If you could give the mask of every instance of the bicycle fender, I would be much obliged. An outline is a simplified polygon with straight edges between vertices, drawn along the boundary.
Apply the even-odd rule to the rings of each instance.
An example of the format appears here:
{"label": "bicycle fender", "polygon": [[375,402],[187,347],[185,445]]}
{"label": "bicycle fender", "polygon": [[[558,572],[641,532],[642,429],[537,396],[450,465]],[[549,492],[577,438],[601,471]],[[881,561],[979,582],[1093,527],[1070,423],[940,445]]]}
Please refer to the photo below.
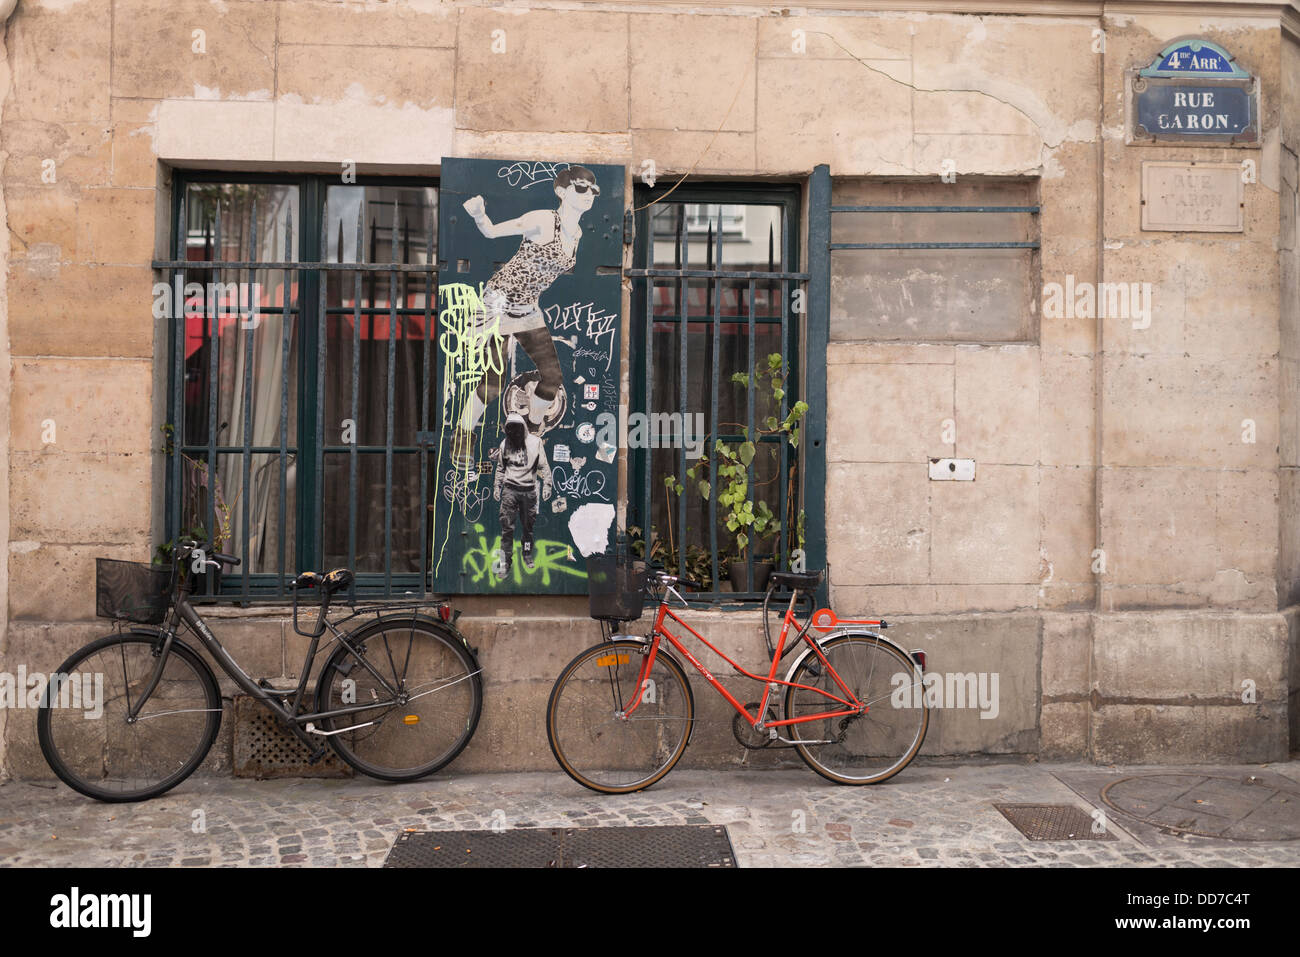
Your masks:
{"label": "bicycle fender", "polygon": [[[904,658],[912,663],[917,683],[923,681],[923,673],[920,665],[915,659],[912,653],[892,640],[875,632],[862,629],[846,630],[830,632],[816,640],[819,647],[832,639],[845,636],[870,637],[898,651]],[[785,681],[790,682],[796,670],[806,657],[812,653],[811,649],[806,649],[794,660],[785,676]]]}

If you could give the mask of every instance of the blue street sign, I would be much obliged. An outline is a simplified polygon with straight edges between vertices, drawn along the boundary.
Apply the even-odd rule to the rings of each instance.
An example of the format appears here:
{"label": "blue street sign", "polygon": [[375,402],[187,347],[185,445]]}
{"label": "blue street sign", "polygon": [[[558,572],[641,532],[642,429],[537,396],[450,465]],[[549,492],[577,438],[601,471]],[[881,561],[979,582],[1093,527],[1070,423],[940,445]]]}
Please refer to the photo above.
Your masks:
{"label": "blue street sign", "polygon": [[1234,62],[1235,58],[1222,47],[1209,41],[1197,39],[1176,40],[1166,47],[1147,68],[1140,71],[1141,77],[1210,77],[1226,79],[1246,79],[1250,76]]}
{"label": "blue street sign", "polygon": [[1135,96],[1138,126],[1152,136],[1230,137],[1240,135],[1252,127],[1252,99],[1248,90],[1233,86],[1216,86],[1181,84],[1161,85],[1151,84]]}

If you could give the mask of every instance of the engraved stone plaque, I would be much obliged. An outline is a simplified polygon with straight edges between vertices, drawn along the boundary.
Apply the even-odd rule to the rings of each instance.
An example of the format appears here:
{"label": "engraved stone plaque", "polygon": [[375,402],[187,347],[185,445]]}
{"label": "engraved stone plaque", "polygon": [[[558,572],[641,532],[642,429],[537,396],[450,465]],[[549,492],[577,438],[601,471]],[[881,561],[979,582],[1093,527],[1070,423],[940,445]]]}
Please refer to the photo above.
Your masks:
{"label": "engraved stone plaque", "polygon": [[1153,231],[1183,231],[1244,232],[1243,185],[1242,167],[1238,164],[1195,164],[1160,162],[1143,162],[1142,167],[1142,229]]}

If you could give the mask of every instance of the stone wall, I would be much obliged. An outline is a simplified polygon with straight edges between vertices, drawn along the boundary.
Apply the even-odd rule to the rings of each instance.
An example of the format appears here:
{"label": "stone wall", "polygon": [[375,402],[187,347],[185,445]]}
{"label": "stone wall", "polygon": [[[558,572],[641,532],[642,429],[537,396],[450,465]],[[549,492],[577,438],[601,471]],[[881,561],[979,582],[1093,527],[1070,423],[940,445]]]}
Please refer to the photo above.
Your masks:
{"label": "stone wall", "polygon": [[[928,648],[934,670],[1000,674],[999,716],[946,711],[927,738],[926,754],[993,753],[1140,761],[1281,758],[1300,735],[1300,548],[1294,533],[1300,498],[1300,250],[1296,249],[1300,82],[1295,6],[1254,5],[1239,18],[1169,2],[1170,15],[1077,13],[1006,1],[1007,16],[846,9],[799,16],[758,6],[583,4],[580,9],[492,7],[449,2],[345,3],[332,0],[23,0],[8,25],[0,84],[1,213],[9,226],[0,242],[0,432],[10,496],[0,519],[3,669],[49,670],[102,627],[93,620],[94,557],[145,559],[161,534],[164,339],[150,315],[151,259],[166,246],[171,168],[339,171],[436,175],[441,156],[526,157],[628,166],[653,158],[659,174],[802,181],[822,162],[840,184],[856,177],[917,177],[1029,184],[1039,201],[1037,275],[1016,341],[879,341],[856,333],[851,303],[843,304],[828,358],[828,545],[836,610],[896,617],[900,643]],[[490,684],[484,723],[464,767],[552,767],[540,722],[553,674],[595,634],[579,603],[546,606],[469,602],[463,623],[481,644]],[[1185,33],[1220,41],[1261,81],[1261,148],[1134,147],[1124,142],[1124,74]],[[1243,234],[1145,233],[1139,228],[1142,161],[1256,159],[1259,182],[1247,186]],[[1152,283],[1152,323],[1039,316],[1039,284],[1066,279]],[[276,611],[232,624],[232,644],[271,674],[294,674],[296,640]],[[28,713],[8,714],[0,765],[23,775],[43,773]],[[726,713],[708,714],[688,761],[738,761]],[[976,458],[976,483],[930,483],[929,456]],[[762,648],[752,617],[716,621],[746,663]],[[1257,440],[1242,442],[1243,419],[1253,420]]]}

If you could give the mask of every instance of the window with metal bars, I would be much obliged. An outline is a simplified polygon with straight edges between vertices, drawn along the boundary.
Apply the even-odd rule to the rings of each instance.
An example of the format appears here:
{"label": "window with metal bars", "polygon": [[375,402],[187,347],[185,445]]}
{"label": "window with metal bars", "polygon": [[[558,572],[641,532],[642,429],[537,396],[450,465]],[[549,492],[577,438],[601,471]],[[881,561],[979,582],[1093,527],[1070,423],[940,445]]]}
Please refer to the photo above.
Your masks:
{"label": "window with metal bars", "polygon": [[[786,419],[802,391],[799,346],[804,327],[801,290],[809,275],[798,270],[799,191],[797,187],[731,188],[714,185],[637,190],[633,278],[632,413],[646,416],[641,447],[631,447],[629,525],[634,548],[678,573],[703,581],[710,597],[742,598],[762,596],[767,570],[789,568],[792,554],[809,531],[801,520],[804,489],[800,476],[801,453],[788,434],[768,427]],[[746,496],[757,511],[768,511],[775,517],[761,534],[751,525],[742,527],[749,544],[741,549],[737,531],[727,525],[728,506],[721,501],[719,441],[735,450],[752,441],[754,453],[744,464]],[[773,392],[767,371],[777,365],[784,376],[783,396]],[[748,387],[735,381],[736,375],[751,378]],[[629,427],[629,447],[639,434]]]}
{"label": "window with metal bars", "polygon": [[155,263],[167,290],[170,363],[167,536],[203,530],[220,550],[242,557],[242,567],[207,586],[215,596],[239,600],[284,598],[286,580],[301,570],[346,566],[357,572],[357,595],[429,593],[429,506],[435,485],[429,444],[437,289],[437,185],[429,180],[360,178],[355,184],[340,184],[337,178],[177,173],[172,259]]}

